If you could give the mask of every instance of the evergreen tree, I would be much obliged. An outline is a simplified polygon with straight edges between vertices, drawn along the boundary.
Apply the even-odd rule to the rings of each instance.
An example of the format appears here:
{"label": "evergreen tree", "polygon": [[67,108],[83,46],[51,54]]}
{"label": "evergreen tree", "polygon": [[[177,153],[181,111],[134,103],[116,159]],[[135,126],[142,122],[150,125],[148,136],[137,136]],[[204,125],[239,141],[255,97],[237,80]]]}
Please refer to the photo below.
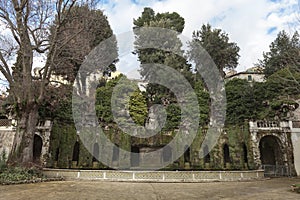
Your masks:
{"label": "evergreen tree", "polygon": [[[178,35],[183,31],[185,22],[183,18],[177,13],[156,13],[150,8],[144,8],[142,14],[138,19],[134,20],[134,31],[136,36],[135,47],[135,53],[138,54],[139,61],[141,62],[141,68],[140,72],[143,78],[147,81],[152,80],[158,77],[162,77],[171,81],[176,81],[174,77],[170,77],[170,74],[164,74],[160,71],[153,70],[150,65],[145,65],[150,63],[159,64],[173,68],[183,75],[188,81],[193,82],[191,66],[187,61],[181,49],[182,45],[181,41]],[[161,104],[166,106],[167,116],[167,120],[165,128],[166,129],[170,130],[178,127],[180,119],[180,109],[177,104],[177,100],[173,92],[169,89],[159,84],[150,83],[147,85],[146,92],[147,102],[148,108],[155,104]],[[150,27],[155,28],[146,30],[137,29],[141,27]],[[161,47],[160,49],[150,48],[142,48],[148,46]],[[164,31],[161,29],[154,29],[156,28],[163,28],[168,30]]]}
{"label": "evergreen tree", "polygon": [[200,44],[207,52],[213,60],[220,72],[223,77],[225,72],[222,70],[229,69],[233,69],[237,67],[238,63],[239,55],[239,51],[240,49],[235,42],[230,42],[228,34],[224,32],[220,29],[213,29],[210,24],[202,25],[201,29],[193,32],[192,41],[188,44],[190,45],[189,58],[197,63],[197,54],[199,50],[196,46]]}
{"label": "evergreen tree", "polygon": [[[84,6],[74,6],[71,12],[67,13],[62,13],[65,15],[69,14],[64,23],[56,34],[57,34],[57,45],[61,47],[58,52],[56,57],[54,59],[55,64],[52,72],[56,75],[60,75],[70,82],[72,84],[83,61],[90,51],[106,39],[110,38],[113,34],[110,26],[106,17],[101,10],[92,10],[86,5]],[[52,27],[51,32],[50,39],[52,39],[54,33],[57,26],[58,21],[57,19]],[[106,73],[110,71],[115,71],[115,67],[113,63],[108,68]],[[63,44],[66,39],[70,42]],[[115,43],[115,48],[117,53],[117,48]]]}
{"label": "evergreen tree", "polygon": [[[116,97],[120,101],[122,101],[121,104],[116,104],[122,106],[128,105],[126,107],[118,108],[114,107],[115,110],[120,109],[121,111],[128,110],[131,118],[136,125],[144,126],[146,121],[147,113],[147,109],[146,98],[138,88],[137,85],[135,91],[128,93],[126,92],[127,86],[134,84],[135,83],[129,80],[122,74],[112,80],[108,80],[103,86],[97,88],[96,97],[96,112],[100,122],[103,126],[111,124],[114,124],[114,121],[111,102],[114,89],[116,89],[115,94],[120,96]],[[118,119],[124,123],[128,122],[125,115],[122,117],[123,112],[118,112],[119,117],[124,119],[124,121]],[[115,88],[117,84],[118,84],[118,88]],[[120,82],[121,78],[123,80]]]}
{"label": "evergreen tree", "polygon": [[289,68],[294,70],[300,72],[300,43],[299,36],[298,32],[296,32],[291,36],[290,36],[284,31],[280,31],[282,32],[279,32],[276,39],[269,45],[270,51],[263,53],[263,59],[259,61],[259,65],[261,65],[264,69],[264,73],[266,78],[267,78],[279,70],[285,68],[289,67]]}

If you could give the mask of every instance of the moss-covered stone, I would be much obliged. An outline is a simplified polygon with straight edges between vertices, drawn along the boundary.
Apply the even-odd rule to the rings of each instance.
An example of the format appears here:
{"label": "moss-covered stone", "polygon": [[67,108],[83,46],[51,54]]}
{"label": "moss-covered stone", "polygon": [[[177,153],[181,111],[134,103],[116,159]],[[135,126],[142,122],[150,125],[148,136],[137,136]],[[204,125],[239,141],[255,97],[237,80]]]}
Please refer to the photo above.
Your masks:
{"label": "moss-covered stone", "polygon": [[[201,146],[207,133],[207,128],[199,128],[198,132],[189,149],[189,161],[185,161],[184,155],[183,155],[171,164],[164,168],[166,170],[184,170],[188,169],[201,170],[234,170],[255,169],[252,152],[250,149],[250,135],[248,126],[245,122],[245,125],[237,126],[227,126],[224,130],[213,149],[209,153],[209,158],[204,159],[204,147]],[[94,145],[96,142],[95,138],[92,133],[85,133],[90,135],[84,143],[84,146],[79,137],[77,136],[75,126],[72,124],[61,123],[56,121],[53,126],[50,142],[50,156],[47,163],[49,167],[67,168],[98,169],[105,169],[110,168],[94,159],[90,152],[93,152]],[[175,130],[162,132],[150,138],[137,138],[125,133],[114,125],[112,125],[103,129],[104,135],[113,143],[117,145],[121,149],[130,152],[132,147],[150,147],[161,148],[170,142],[178,132]],[[107,158],[107,163],[111,164],[117,168],[121,166],[128,169],[130,166],[130,158],[126,158],[131,154],[119,152],[118,161],[112,161],[112,158]],[[99,153],[113,155],[113,145],[106,149],[100,149],[104,146],[99,138],[97,142],[100,146]],[[79,140],[79,160],[72,165],[74,145]],[[229,148],[229,161],[225,164],[224,157],[224,144],[227,144]]]}

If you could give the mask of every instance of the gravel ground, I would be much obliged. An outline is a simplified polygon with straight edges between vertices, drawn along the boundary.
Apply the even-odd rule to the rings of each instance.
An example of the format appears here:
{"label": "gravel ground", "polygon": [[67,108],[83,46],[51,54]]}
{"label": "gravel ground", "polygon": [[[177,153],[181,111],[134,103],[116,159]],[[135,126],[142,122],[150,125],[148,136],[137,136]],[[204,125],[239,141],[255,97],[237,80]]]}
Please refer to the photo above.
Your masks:
{"label": "gravel ground", "polygon": [[291,185],[295,183],[300,183],[300,178],[275,178],[263,180],[244,182],[223,182],[201,183],[140,183],[118,182],[84,181],[71,181],[47,182],[31,184],[11,185],[0,186],[0,199],[7,200],[43,200],[47,199],[56,200],[86,200],[112,200],[171,200],[188,200],[211,199],[261,199],[291,199],[295,200],[300,199],[300,195],[291,191]]}

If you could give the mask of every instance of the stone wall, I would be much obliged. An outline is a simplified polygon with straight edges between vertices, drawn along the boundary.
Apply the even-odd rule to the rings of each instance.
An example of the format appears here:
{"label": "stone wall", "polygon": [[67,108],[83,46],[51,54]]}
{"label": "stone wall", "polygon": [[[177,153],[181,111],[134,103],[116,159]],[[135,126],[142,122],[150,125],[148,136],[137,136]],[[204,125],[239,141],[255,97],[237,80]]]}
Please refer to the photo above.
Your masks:
{"label": "stone wall", "polygon": [[[270,136],[276,139],[279,148],[275,150],[281,154],[276,160],[275,166],[280,165],[281,169],[289,169],[285,175],[295,175],[295,171],[299,176],[300,170],[300,150],[299,152],[300,142],[300,128],[293,127],[294,122],[290,121],[256,121],[247,123],[241,126],[225,127],[217,143],[209,153],[209,157],[203,157],[204,150],[201,146],[206,134],[206,129],[199,129],[198,133],[188,151],[188,155],[183,155],[164,169],[167,170],[255,170],[263,168],[261,159],[260,144],[263,138]],[[102,141],[91,141],[90,147],[85,147],[78,136],[75,127],[71,125],[62,124],[58,125],[56,124],[52,130],[50,142],[51,143],[47,161],[47,166],[56,168],[87,169],[109,169],[104,164],[94,159],[88,149],[93,151],[96,143],[99,155],[109,151],[111,155],[114,150],[113,146],[108,149],[103,149]],[[158,134],[148,139],[141,139],[132,137],[114,127],[108,127],[103,130],[107,137],[120,148],[130,152],[136,147],[141,154],[139,160],[139,164],[135,166],[131,166],[130,159],[120,153],[113,158],[108,158],[115,169],[136,170],[140,169],[148,161],[143,159],[143,152],[156,150],[169,143],[177,133],[176,131],[172,132]],[[78,154],[78,160],[74,159],[75,143],[79,143]],[[225,154],[225,145],[228,152]],[[162,162],[163,158],[157,161]],[[44,152],[48,151],[46,147]],[[156,157],[162,157],[162,155]]]}
{"label": "stone wall", "polygon": [[5,159],[9,158],[8,157],[8,155],[12,147],[15,134],[15,129],[14,129],[11,127],[0,127],[0,154],[2,155],[3,152],[5,152]]}
{"label": "stone wall", "polygon": [[[52,127],[52,122],[48,120],[44,121],[40,121],[37,126],[35,134],[39,136],[42,140],[42,144],[40,161],[44,166],[46,163],[47,159],[49,155],[50,137],[50,135]],[[16,124],[10,123],[9,122],[9,126],[1,126],[0,124],[0,153],[1,155],[4,150],[6,155],[6,159],[8,158],[9,152],[10,154],[12,148],[13,142],[16,132]]]}
{"label": "stone wall", "polygon": [[[292,127],[289,125],[293,122],[284,121],[282,122],[274,121],[255,121],[249,123],[250,127],[251,141],[251,148],[253,155],[255,165],[259,168],[263,167],[263,165],[267,165],[284,166],[289,170],[288,175],[294,175],[295,173],[294,158],[293,154],[294,154],[293,148],[294,150],[295,145],[292,141]],[[270,164],[262,163],[263,159],[262,158],[262,153],[260,148],[263,148],[259,145],[262,145],[261,141],[266,137],[270,138],[276,141],[277,148],[273,149],[275,152],[269,152],[270,154],[273,153],[275,158],[274,164]],[[277,151],[277,155],[275,155]],[[271,145],[273,144],[268,144]]]}
{"label": "stone wall", "polygon": [[297,173],[298,176],[300,176],[300,127],[296,126],[295,125],[294,127],[292,122],[290,122],[290,126],[292,127],[291,132],[291,136],[293,148],[293,153],[295,169]]}

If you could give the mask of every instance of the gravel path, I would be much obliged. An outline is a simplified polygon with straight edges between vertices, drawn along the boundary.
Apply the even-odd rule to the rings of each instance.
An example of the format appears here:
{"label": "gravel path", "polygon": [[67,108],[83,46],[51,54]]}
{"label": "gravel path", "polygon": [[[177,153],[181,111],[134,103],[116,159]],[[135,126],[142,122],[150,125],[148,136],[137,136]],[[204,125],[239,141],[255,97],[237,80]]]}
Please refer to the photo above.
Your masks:
{"label": "gravel path", "polygon": [[48,182],[31,184],[0,186],[0,200],[44,200],[48,199],[55,200],[95,200],[151,200],[188,200],[211,199],[261,199],[259,200],[266,199],[291,199],[295,200],[300,199],[300,194],[291,192],[291,185],[295,183],[300,183],[300,178],[276,178],[266,180],[243,182],[224,182],[202,183],[138,183],[116,182],[84,181],[74,181]]}

